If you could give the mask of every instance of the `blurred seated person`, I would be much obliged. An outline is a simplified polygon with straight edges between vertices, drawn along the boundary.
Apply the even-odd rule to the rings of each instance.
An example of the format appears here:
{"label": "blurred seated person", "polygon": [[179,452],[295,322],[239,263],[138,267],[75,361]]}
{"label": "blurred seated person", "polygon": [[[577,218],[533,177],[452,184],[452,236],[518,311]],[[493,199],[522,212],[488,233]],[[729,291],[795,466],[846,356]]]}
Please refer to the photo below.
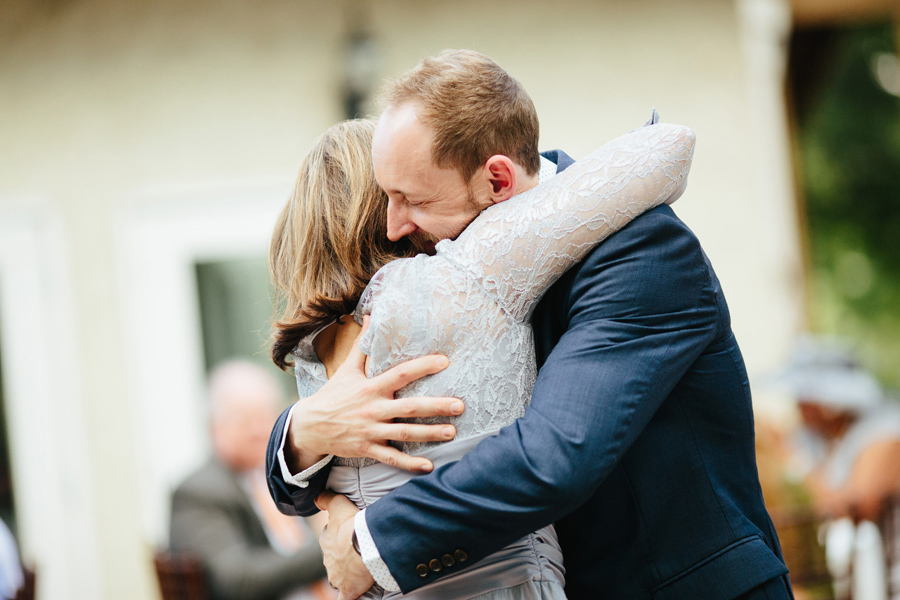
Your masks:
{"label": "blurred seated person", "polygon": [[326,573],[318,543],[318,535],[305,520],[280,514],[268,494],[263,469],[269,433],[280,411],[281,392],[273,376],[255,364],[235,361],[224,364],[212,373],[209,383],[209,406],[214,456],[201,468],[186,479],[173,493],[170,529],[170,545],[173,553],[188,553],[200,559],[205,566],[212,600],[317,600],[337,597],[324,580]]}
{"label": "blurred seated person", "polygon": [[813,503],[818,513],[832,522],[826,533],[826,551],[829,567],[835,579],[835,593],[839,597],[852,593],[855,600],[886,598],[886,591],[881,584],[887,580],[885,545],[894,543],[882,526],[888,513],[897,510],[900,491],[900,404],[885,398],[878,381],[860,366],[846,350],[820,340],[806,339],[800,344],[791,364],[781,379],[796,398],[802,423],[795,441],[794,465],[812,493]]}
{"label": "blurred seated person", "polygon": [[900,404],[885,398],[877,380],[858,365],[845,350],[807,339],[800,347],[786,378],[797,401],[802,423],[796,445],[800,466],[815,495],[815,505],[824,516],[879,521],[888,502],[900,493]]}

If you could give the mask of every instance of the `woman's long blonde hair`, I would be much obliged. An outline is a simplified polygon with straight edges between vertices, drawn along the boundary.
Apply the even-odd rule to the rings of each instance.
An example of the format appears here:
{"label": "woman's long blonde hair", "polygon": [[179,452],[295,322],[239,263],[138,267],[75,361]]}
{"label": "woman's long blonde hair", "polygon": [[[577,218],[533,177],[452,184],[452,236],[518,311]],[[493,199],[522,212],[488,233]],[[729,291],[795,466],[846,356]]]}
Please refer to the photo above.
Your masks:
{"label": "woman's long blonde hair", "polygon": [[388,241],[386,219],[387,197],[377,184],[372,167],[371,146],[374,122],[370,120],[350,120],[332,126],[318,139],[301,164],[294,189],[276,224],[269,250],[269,266],[276,290],[276,301],[271,356],[274,363],[282,369],[289,368],[288,356],[300,341],[318,328],[353,311],[366,285],[378,269],[394,259],[414,255],[413,247],[404,240],[393,242]]}

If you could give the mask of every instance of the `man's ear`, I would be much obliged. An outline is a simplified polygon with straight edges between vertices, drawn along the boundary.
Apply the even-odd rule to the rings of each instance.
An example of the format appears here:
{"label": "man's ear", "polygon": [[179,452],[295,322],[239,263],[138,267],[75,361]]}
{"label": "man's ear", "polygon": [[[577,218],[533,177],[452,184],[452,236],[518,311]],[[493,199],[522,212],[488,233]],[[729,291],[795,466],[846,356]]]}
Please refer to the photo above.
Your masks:
{"label": "man's ear", "polygon": [[494,155],[487,160],[484,166],[484,172],[489,185],[489,196],[491,203],[495,204],[506,200],[513,196],[517,187],[517,172],[515,165],[509,157],[502,155]]}

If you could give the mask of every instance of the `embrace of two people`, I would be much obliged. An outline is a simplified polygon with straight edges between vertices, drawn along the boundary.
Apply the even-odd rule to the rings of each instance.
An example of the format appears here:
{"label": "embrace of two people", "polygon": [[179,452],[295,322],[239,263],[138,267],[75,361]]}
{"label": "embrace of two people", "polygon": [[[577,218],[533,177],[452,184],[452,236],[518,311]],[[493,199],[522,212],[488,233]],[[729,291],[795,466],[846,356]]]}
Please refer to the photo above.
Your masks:
{"label": "embrace of two people", "polygon": [[576,162],[560,151],[538,153],[538,115],[522,85],[493,61],[474,51],[448,51],[427,59],[385,87],[381,119],[343,122],[327,130],[307,156],[271,241],[270,264],[280,301],[272,354],[277,365],[295,370],[300,400],[277,420],[266,455],[269,490],[282,513],[304,516],[327,509],[330,521],[321,541],[330,580],[344,598],[484,599],[785,599],[793,596],[775,530],[764,506],[755,463],[753,416],[748,379],[719,282],[697,239],[668,206],[685,191],[695,138],[688,128],[651,121]]}

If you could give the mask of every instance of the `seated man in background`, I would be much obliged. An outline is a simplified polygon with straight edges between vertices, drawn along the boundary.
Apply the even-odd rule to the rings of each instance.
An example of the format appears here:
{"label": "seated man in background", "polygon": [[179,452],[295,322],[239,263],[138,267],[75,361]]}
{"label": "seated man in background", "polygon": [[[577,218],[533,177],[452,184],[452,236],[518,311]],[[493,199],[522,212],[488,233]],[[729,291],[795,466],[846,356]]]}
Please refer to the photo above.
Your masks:
{"label": "seated man in background", "polygon": [[170,541],[172,551],[188,553],[200,559],[205,566],[211,597],[215,600],[268,599],[317,600],[336,597],[323,579],[325,573],[316,533],[303,519],[288,517],[279,513],[268,494],[263,468],[269,432],[279,413],[281,394],[274,378],[261,367],[245,362],[231,362],[218,367],[210,377],[209,390],[211,433],[214,455],[205,465],[186,479],[175,491],[172,498]]}

